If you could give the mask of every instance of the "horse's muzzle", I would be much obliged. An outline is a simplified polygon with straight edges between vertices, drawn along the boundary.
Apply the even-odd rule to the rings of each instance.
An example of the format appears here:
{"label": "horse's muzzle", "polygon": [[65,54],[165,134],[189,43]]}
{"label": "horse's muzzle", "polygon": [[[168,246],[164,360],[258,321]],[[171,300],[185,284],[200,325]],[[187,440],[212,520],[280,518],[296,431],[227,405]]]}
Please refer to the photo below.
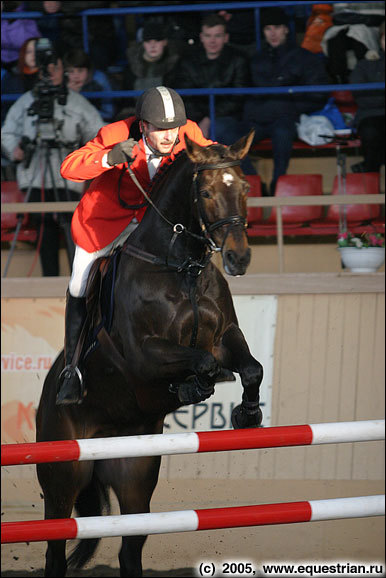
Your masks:
{"label": "horse's muzzle", "polygon": [[248,247],[242,255],[232,249],[228,249],[224,251],[223,256],[223,266],[225,271],[228,275],[237,276],[244,275],[250,263],[251,257],[251,249]]}

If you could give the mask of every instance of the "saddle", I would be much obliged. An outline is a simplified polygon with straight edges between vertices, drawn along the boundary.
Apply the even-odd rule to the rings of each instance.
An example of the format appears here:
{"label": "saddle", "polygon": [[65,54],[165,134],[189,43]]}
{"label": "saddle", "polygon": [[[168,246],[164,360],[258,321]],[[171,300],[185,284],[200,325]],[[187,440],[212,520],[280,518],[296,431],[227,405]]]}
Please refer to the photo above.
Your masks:
{"label": "saddle", "polygon": [[121,253],[121,248],[117,248],[110,256],[98,258],[93,264],[89,274],[86,289],[86,302],[87,316],[80,335],[72,363],[76,365],[84,364],[86,359],[101,345],[104,353],[112,363],[123,375],[127,375],[128,365],[115,346],[109,334],[111,329],[114,309],[114,291],[117,268]]}

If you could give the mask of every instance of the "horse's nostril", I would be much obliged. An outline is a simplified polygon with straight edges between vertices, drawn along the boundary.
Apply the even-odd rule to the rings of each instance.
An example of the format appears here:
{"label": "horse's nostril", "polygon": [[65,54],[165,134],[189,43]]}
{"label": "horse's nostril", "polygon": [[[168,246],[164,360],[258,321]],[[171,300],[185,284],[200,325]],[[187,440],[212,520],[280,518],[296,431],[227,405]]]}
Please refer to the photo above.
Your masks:
{"label": "horse's nostril", "polygon": [[234,265],[236,261],[234,252],[230,250],[226,252],[226,258],[229,264]]}

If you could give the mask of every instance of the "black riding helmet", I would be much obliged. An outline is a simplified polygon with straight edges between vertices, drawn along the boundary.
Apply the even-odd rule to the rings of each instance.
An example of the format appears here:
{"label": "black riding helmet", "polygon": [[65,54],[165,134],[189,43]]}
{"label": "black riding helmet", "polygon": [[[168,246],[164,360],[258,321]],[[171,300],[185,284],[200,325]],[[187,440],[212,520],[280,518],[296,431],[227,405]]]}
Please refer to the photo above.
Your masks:
{"label": "black riding helmet", "polygon": [[162,86],[147,89],[138,99],[136,107],[136,117],[140,120],[146,121],[160,129],[170,129],[185,125],[187,121],[184,103],[180,95],[172,89]]}

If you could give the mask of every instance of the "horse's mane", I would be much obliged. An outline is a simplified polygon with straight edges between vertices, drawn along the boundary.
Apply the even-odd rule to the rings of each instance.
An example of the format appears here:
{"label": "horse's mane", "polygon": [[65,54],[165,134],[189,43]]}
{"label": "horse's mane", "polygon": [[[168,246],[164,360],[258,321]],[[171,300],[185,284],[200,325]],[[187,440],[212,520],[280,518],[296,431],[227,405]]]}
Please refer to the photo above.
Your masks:
{"label": "horse's mane", "polygon": [[[170,160],[161,167],[157,172],[146,189],[146,193],[152,195],[158,191],[171,171],[177,171],[182,163],[182,162],[187,161],[191,162],[188,157],[185,149],[176,154],[174,160]],[[215,162],[219,156],[221,160],[225,159],[229,151],[228,148],[217,144],[212,144],[206,148],[211,149],[211,153],[208,158],[208,162]]]}

